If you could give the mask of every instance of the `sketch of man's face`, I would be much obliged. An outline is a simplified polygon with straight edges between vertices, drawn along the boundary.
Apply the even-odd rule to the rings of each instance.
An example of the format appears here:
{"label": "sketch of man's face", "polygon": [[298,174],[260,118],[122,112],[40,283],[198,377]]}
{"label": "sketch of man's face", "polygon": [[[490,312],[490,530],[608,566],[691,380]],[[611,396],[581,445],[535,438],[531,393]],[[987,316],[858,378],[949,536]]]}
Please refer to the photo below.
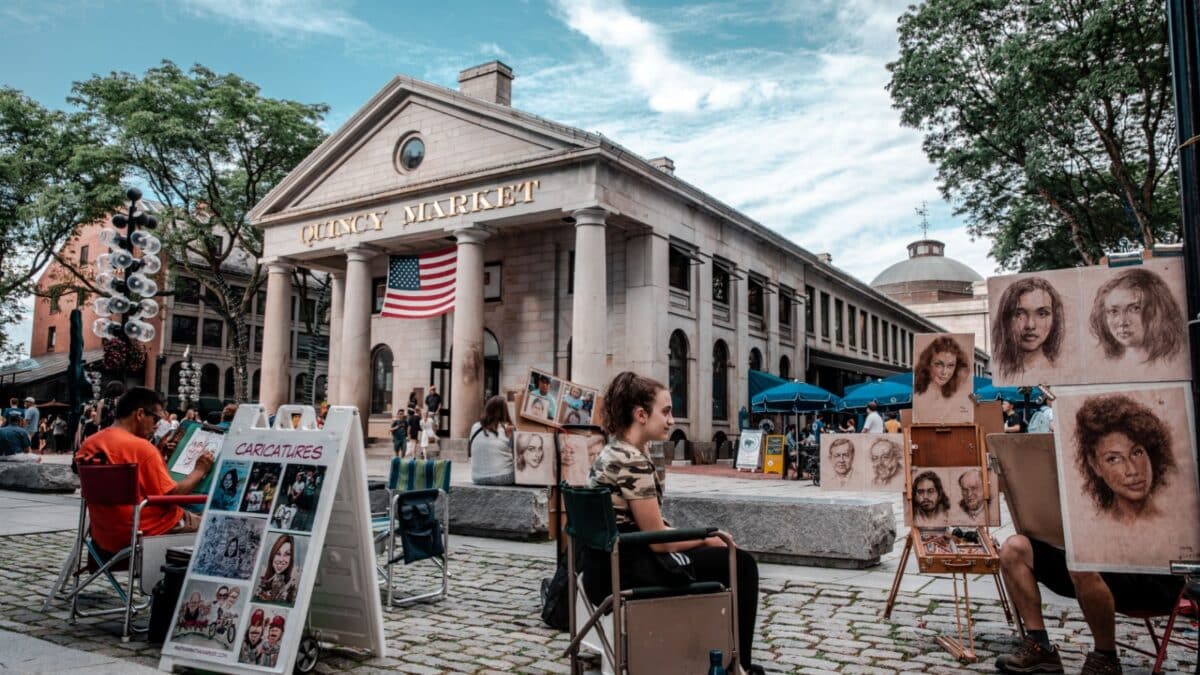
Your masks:
{"label": "sketch of man's face", "polygon": [[1021,295],[1012,318],[1014,332],[1018,335],[1018,344],[1023,352],[1033,352],[1041,349],[1053,327],[1054,314],[1052,297],[1045,290],[1035,289]]}
{"label": "sketch of man's face", "polygon": [[961,500],[960,505],[968,512],[977,512],[982,508],[984,500],[983,497],[983,486],[980,474],[975,471],[969,471],[964,473],[959,477],[958,481],[961,492]]}
{"label": "sketch of man's face", "polygon": [[526,462],[531,469],[537,469],[544,459],[544,451],[542,437],[531,434],[528,438],[527,442],[523,450]]}
{"label": "sketch of man's face", "polygon": [[538,382],[538,388],[539,392],[543,395],[547,395],[550,389],[551,384],[548,379],[540,379]]}
{"label": "sketch of man's face", "polygon": [[1118,286],[1109,292],[1104,302],[1105,321],[1108,329],[1116,341],[1126,348],[1140,348],[1146,335],[1142,317],[1142,294],[1140,290]]}
{"label": "sketch of man's face", "polygon": [[939,493],[937,487],[933,481],[929,479],[921,479],[916,482],[914,486],[914,494],[917,505],[922,515],[927,516],[932,516],[938,511]]}
{"label": "sketch of man's face", "polygon": [[951,352],[939,352],[934,354],[930,367],[931,371],[930,374],[933,381],[938,387],[942,387],[951,381],[955,376],[957,364],[957,357]]}
{"label": "sketch of man's face", "polygon": [[835,473],[839,476],[843,477],[848,476],[851,470],[853,461],[854,447],[849,441],[840,441],[833,444],[830,448],[830,456],[832,460]]}
{"label": "sketch of man's face", "polygon": [[869,454],[875,480],[881,483],[885,483],[889,481],[898,473],[900,466],[897,455],[893,450],[890,442],[878,441],[870,447]]}
{"label": "sketch of man's face", "polygon": [[1113,432],[1102,437],[1096,445],[1095,457],[1091,461],[1092,468],[1114,493],[1118,500],[1139,503],[1147,499],[1150,494],[1153,483],[1153,470],[1149,456],[1144,447],[1136,443],[1122,432]]}

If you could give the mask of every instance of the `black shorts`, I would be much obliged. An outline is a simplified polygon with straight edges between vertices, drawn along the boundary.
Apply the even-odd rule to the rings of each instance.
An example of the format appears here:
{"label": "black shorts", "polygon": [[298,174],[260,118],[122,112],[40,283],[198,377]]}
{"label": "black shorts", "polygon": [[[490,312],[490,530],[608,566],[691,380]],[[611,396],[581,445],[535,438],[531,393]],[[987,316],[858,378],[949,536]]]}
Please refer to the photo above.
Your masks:
{"label": "black shorts", "polygon": [[[1113,595],[1116,611],[1121,612],[1155,612],[1168,613],[1172,611],[1184,584],[1184,577],[1167,574],[1163,575],[1101,572],[1101,576]],[[1035,578],[1053,592],[1064,597],[1075,598],[1076,592],[1066,565],[1065,551],[1035,539],[1029,538],[1034,560],[1033,565]]]}

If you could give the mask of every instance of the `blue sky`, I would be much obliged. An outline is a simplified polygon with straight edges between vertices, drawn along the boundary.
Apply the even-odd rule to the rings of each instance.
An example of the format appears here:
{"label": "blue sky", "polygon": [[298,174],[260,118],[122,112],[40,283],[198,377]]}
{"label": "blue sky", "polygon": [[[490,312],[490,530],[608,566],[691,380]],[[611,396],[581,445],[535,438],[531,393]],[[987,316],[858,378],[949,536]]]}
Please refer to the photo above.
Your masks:
{"label": "blue sky", "polygon": [[48,106],[65,107],[72,82],[115,71],[141,73],[165,59],[238,74],[258,84],[266,96],[329,104],[326,126],[333,132],[397,72],[453,87],[460,69],[498,58],[514,68],[513,106],[565,123],[601,133],[645,157],[668,155],[676,162],[676,174],[816,252],[831,252],[834,263],[868,282],[887,265],[906,256],[905,244],[921,235],[915,208],[928,201],[931,235],[948,242],[948,252],[986,276],[994,271],[985,240],[972,242],[936,189],[934,170],[921,151],[919,133],[903,128],[884,88],[889,78],[884,65],[896,57],[895,23],[909,0],[730,0],[695,3],[581,0],[524,0],[427,2],[338,0],[4,0],[0,12],[0,85],[17,88]]}

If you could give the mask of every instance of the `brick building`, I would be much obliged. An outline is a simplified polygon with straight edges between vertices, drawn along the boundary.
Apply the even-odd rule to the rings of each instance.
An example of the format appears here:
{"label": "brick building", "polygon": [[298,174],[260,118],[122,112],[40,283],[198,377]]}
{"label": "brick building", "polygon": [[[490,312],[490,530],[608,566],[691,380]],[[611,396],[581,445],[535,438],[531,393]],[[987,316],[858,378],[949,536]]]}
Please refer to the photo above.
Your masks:
{"label": "brick building", "polygon": [[[411,390],[437,384],[448,397],[450,435],[461,439],[480,411],[485,395],[521,387],[534,366],[601,389],[621,369],[632,369],[671,383],[680,434],[702,441],[736,429],[737,411],[748,401],[749,369],[815,382],[840,394],[846,384],[907,370],[911,365],[913,334],[941,328],[768,228],[675,176],[669,158],[645,159],[601,136],[558,124],[511,108],[512,70],[494,62],[461,72],[459,92],[403,76],[394,78],[255,207],[250,216],[264,231],[264,260],[268,268],[264,362],[287,362],[287,334],[271,329],[289,308],[288,274],[298,266],[333,274],[329,399],[383,416],[403,404]],[[389,255],[431,251],[457,246],[457,288],[454,311],[438,318],[405,320],[379,316]],[[263,376],[261,400],[269,409],[286,400],[287,380],[273,373]]]}

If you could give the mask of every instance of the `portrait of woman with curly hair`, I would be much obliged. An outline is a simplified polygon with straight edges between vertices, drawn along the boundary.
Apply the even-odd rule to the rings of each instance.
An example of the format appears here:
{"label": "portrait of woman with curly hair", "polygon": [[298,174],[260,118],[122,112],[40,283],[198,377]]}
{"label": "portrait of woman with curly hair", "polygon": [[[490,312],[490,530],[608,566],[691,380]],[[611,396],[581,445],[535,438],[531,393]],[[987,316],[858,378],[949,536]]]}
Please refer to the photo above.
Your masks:
{"label": "portrait of woman with curly hair", "polygon": [[913,421],[919,423],[968,423],[974,421],[974,405],[971,399],[974,343],[973,335],[966,334],[921,334],[914,337],[914,348],[919,355],[913,371]]}
{"label": "portrait of woman with curly hair", "polygon": [[1195,523],[1200,512],[1189,388],[1185,382],[1154,385],[1103,385],[1060,388],[1056,403],[1060,416],[1056,439],[1068,558],[1080,565],[1071,569],[1098,571],[1165,571],[1169,560],[1196,555],[1200,550],[1200,530]]}

